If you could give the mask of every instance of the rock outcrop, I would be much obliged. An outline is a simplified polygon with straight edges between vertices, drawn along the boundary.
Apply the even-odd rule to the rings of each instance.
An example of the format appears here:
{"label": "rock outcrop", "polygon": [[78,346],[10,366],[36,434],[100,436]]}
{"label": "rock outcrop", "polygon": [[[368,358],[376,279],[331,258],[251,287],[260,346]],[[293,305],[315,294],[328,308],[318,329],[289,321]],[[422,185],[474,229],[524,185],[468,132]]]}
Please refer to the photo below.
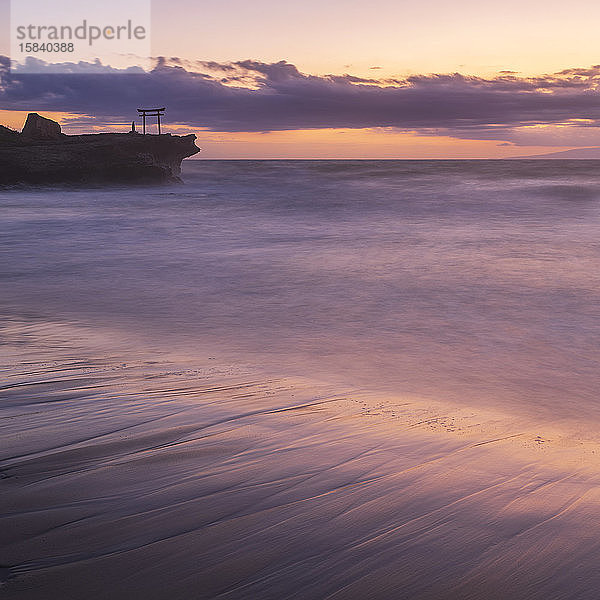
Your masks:
{"label": "rock outcrop", "polygon": [[62,138],[61,128],[60,124],[50,119],[43,117],[36,113],[29,113],[25,124],[21,133],[24,138],[31,140],[56,140]]}
{"label": "rock outcrop", "polygon": [[14,141],[18,139],[20,134],[13,130],[4,126],[0,125],[0,144],[4,141]]}
{"label": "rock outcrop", "polygon": [[[3,135],[0,130],[0,184],[28,183],[33,184],[56,183],[155,183],[180,181],[181,165],[182,160],[200,151],[195,144],[196,135],[179,136],[169,135],[143,135],[134,133],[112,134],[65,135],[61,133],[58,123],[31,113],[26,122],[31,124],[30,131],[35,132],[34,136],[26,135],[28,124],[20,134],[4,128],[9,134]],[[55,124],[58,128],[45,124],[45,120]]]}

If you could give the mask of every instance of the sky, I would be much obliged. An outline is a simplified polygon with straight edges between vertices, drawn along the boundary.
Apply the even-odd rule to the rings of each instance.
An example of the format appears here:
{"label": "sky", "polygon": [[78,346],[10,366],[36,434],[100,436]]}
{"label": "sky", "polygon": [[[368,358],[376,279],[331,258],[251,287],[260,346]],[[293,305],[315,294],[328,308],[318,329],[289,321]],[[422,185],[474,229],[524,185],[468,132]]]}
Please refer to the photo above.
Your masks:
{"label": "sky", "polygon": [[0,91],[0,122],[19,129],[28,111],[59,117],[65,132],[128,130],[138,105],[156,103],[167,107],[166,131],[197,133],[204,158],[493,158],[535,155],[600,145],[600,98],[597,90],[600,74],[599,4],[588,1],[459,1],[422,0],[418,2],[311,0],[296,3],[272,0],[203,2],[187,0],[153,1],[151,38],[154,69],[147,74],[125,74],[116,69],[97,75],[71,73],[30,75],[9,72],[9,1],[0,0]]}

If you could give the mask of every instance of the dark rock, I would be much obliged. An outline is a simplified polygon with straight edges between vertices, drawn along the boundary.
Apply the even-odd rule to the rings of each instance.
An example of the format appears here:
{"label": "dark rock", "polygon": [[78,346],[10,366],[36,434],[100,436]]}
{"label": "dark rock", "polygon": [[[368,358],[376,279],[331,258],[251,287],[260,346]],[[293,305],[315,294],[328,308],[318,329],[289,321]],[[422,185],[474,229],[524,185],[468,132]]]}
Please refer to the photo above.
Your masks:
{"label": "dark rock", "polygon": [[26,138],[34,140],[45,140],[60,139],[62,136],[60,124],[48,118],[43,117],[36,113],[29,113],[24,128],[23,126],[22,135]]}
{"label": "dark rock", "polygon": [[60,134],[56,139],[34,139],[18,132],[4,136],[0,133],[0,184],[31,183],[155,183],[180,181],[181,160],[200,152],[195,143],[196,135],[178,136],[167,135],[95,134],[71,136]]}
{"label": "dark rock", "polygon": [[0,125],[0,142],[7,141],[5,142],[15,141],[19,139],[20,135],[19,133],[15,131],[4,126]]}

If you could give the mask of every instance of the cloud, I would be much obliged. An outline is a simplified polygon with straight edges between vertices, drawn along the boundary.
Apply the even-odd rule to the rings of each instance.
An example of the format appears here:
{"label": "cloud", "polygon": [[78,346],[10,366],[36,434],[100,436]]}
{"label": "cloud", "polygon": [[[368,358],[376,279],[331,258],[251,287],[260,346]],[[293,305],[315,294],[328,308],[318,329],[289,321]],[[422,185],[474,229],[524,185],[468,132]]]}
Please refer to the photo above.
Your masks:
{"label": "cloud", "polygon": [[64,64],[64,72],[57,74],[22,74],[9,72],[9,59],[0,56],[0,104],[4,109],[68,112],[94,116],[99,122],[127,122],[141,105],[167,106],[167,120],[192,127],[202,127],[215,131],[270,131],[317,128],[390,128],[432,135],[442,134],[471,139],[496,139],[519,144],[535,126],[570,123],[578,129],[600,126],[600,65],[536,77],[520,77],[511,72],[504,72],[493,78],[466,76],[458,73],[413,75],[402,79],[377,79],[357,77],[349,74],[319,76],[302,73],[296,66],[285,61],[270,63],[253,60],[224,63],[209,61],[186,61],[177,57],[157,59],[155,68],[149,73],[123,72],[107,67],[102,75],[79,73],[81,66]]}

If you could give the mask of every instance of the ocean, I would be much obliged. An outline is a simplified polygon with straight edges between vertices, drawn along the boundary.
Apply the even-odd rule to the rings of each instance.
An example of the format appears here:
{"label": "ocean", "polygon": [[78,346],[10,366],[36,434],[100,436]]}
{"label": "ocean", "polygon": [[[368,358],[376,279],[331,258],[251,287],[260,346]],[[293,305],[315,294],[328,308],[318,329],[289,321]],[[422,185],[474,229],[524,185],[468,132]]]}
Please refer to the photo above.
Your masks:
{"label": "ocean", "polygon": [[600,269],[600,161],[185,161],[183,186],[151,188],[13,190],[2,192],[3,237],[2,304],[5,315],[38,319],[67,319],[143,332],[157,342],[191,348],[207,344],[218,354],[268,366],[287,374],[314,374],[355,386],[533,412],[541,418],[597,419],[599,415]]}
{"label": "ocean", "polygon": [[[5,398],[1,411],[7,442],[0,463],[9,491],[5,514],[14,518],[8,546],[0,555],[10,598],[39,598],[76,588],[86,598],[122,597],[145,588],[145,598],[185,598],[507,598],[596,598],[598,539],[585,536],[597,527],[597,466],[579,468],[598,451],[600,368],[600,160],[303,160],[247,161],[187,160],[183,166],[183,186],[13,188],[0,190],[2,229],[1,264]],[[587,453],[557,467],[562,451]],[[514,444],[493,455],[489,443]],[[556,556],[578,562],[562,571]],[[107,478],[116,463],[126,470]],[[204,428],[217,427],[213,440]]]}

